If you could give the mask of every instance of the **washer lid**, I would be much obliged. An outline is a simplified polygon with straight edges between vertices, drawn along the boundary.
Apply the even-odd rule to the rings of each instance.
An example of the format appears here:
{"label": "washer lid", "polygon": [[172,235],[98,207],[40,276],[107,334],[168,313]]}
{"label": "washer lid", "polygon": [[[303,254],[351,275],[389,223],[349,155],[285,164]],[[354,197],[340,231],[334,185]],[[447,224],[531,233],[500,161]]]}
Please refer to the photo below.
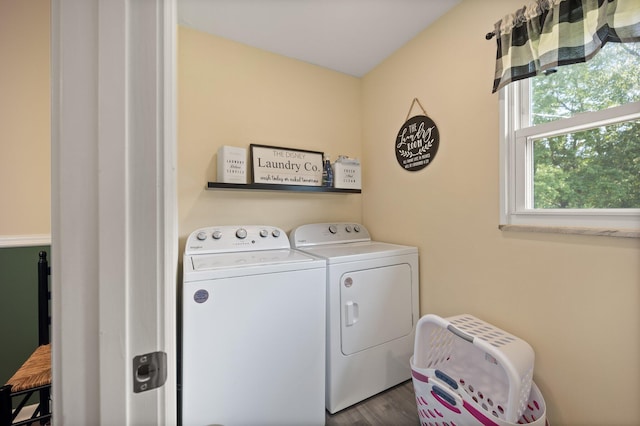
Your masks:
{"label": "washer lid", "polygon": [[250,251],[231,253],[224,253],[190,256],[194,271],[200,271],[258,266],[285,264],[295,264],[316,261],[318,260],[299,252],[288,249],[282,249],[280,250],[268,250]]}
{"label": "washer lid", "polygon": [[417,248],[413,247],[373,241],[369,242],[347,243],[341,244],[316,246],[301,248],[304,252],[327,259],[329,263],[351,262],[353,261],[373,259],[377,258],[410,254],[417,254]]}

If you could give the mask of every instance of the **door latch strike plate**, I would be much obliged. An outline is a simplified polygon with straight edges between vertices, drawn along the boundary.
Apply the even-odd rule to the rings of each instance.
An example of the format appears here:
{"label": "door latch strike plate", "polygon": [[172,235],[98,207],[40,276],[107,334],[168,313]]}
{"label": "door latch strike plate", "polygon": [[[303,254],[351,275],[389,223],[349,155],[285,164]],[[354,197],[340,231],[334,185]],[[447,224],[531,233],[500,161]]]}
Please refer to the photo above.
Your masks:
{"label": "door latch strike plate", "polygon": [[167,378],[167,353],[159,351],[133,357],[133,387],[134,393],[139,393],[163,386]]}

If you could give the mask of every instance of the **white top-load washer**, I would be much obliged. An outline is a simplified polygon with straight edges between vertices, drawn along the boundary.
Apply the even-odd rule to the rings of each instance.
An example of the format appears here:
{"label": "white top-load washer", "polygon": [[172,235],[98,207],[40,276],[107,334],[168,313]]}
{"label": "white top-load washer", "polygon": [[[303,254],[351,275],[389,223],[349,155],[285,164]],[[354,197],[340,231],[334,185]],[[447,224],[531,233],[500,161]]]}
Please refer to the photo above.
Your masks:
{"label": "white top-load washer", "polygon": [[285,232],[273,226],[216,226],[196,230],[187,239],[184,257],[184,273],[182,297],[181,358],[181,417],[183,425],[324,425],[326,272],[324,260],[291,249]]}
{"label": "white top-load washer", "polygon": [[411,378],[409,359],[413,352],[415,329],[419,316],[418,249],[413,247],[373,241],[364,225],[351,223],[320,223],[303,225],[289,233],[292,247],[327,260],[327,365],[326,408],[330,413],[334,413]]}

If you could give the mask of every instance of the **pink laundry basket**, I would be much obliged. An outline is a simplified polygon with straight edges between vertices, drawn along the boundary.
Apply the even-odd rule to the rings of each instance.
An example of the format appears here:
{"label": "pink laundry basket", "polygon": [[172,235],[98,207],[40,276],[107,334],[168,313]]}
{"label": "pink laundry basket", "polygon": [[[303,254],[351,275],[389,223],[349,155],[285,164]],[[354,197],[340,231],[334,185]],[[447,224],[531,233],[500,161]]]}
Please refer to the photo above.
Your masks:
{"label": "pink laundry basket", "polygon": [[524,341],[486,322],[466,314],[444,319],[435,315],[426,315],[419,320],[416,331],[414,354],[411,360],[412,376],[420,420],[423,426],[458,426],[479,424],[487,426],[498,426],[518,424],[529,424],[542,426],[546,424],[546,406],[540,391],[532,380],[534,359],[533,349]]}

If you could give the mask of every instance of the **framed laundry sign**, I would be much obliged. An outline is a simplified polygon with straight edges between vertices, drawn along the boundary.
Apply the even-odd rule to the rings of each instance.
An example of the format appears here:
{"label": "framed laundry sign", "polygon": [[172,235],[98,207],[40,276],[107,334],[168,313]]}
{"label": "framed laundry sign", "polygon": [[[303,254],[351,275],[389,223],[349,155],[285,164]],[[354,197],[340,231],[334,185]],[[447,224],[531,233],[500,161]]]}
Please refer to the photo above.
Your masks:
{"label": "framed laundry sign", "polygon": [[[428,166],[433,160],[438,150],[439,144],[439,132],[437,127],[433,120],[428,117],[424,109],[417,98],[414,98],[405,122],[400,129],[397,135],[395,143],[395,151],[398,164],[406,170],[411,171],[418,171]],[[424,115],[417,115],[409,118],[413,106],[416,101],[424,113]]]}
{"label": "framed laundry sign", "polygon": [[312,151],[255,144],[250,144],[251,172],[252,183],[269,184],[313,186],[322,186],[323,152]]}

